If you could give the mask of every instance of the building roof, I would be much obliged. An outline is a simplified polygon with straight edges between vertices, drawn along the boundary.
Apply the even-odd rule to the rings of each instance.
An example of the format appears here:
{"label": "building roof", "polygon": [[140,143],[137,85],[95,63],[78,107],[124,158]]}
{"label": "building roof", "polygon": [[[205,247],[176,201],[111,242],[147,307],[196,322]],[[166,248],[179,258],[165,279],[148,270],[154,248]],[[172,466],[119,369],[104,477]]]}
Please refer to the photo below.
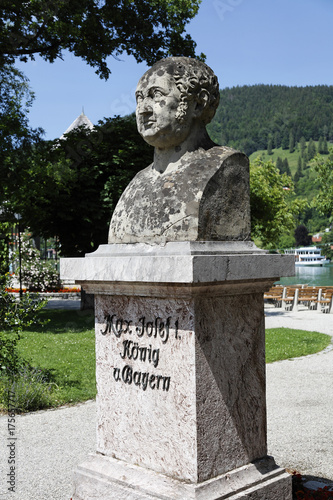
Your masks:
{"label": "building roof", "polygon": [[92,130],[94,127],[92,123],[89,119],[84,113],[83,110],[82,112],[72,123],[60,138],[61,139],[63,139],[65,135],[66,134],[79,127],[84,126]]}

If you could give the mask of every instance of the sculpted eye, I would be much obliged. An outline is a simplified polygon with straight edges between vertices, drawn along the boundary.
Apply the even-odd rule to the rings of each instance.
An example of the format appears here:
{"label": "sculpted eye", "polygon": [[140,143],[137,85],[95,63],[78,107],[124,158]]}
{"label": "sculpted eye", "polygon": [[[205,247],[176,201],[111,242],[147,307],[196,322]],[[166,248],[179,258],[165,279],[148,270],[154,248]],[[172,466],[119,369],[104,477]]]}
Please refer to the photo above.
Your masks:
{"label": "sculpted eye", "polygon": [[151,93],[153,98],[159,98],[164,96],[164,94],[161,90],[156,88],[157,89],[153,89]]}
{"label": "sculpted eye", "polygon": [[143,95],[141,94],[136,94],[136,102],[138,103],[142,101],[143,99]]}

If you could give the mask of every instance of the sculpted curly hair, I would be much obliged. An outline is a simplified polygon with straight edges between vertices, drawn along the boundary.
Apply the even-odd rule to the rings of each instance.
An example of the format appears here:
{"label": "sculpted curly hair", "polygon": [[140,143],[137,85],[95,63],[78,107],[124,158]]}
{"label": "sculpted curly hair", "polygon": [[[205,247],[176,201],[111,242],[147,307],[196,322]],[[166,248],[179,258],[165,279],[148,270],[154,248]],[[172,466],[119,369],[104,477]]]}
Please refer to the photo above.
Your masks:
{"label": "sculpted curly hair", "polygon": [[208,101],[203,108],[201,120],[206,126],[211,121],[214,116],[220,99],[218,79],[212,70],[204,63],[196,59],[184,57],[170,57],[157,62],[147,71],[146,75],[152,73],[160,73],[161,75],[166,72],[175,79],[176,85],[181,94],[181,98],[176,117],[181,123],[185,120],[188,103],[194,100],[200,103],[202,90],[206,90],[209,97]]}

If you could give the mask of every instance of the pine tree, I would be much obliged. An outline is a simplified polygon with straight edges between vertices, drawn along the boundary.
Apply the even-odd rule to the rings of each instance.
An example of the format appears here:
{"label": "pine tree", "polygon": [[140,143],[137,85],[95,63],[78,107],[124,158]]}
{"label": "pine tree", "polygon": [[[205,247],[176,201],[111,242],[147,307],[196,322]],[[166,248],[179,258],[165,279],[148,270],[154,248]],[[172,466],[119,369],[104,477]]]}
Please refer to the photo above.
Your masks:
{"label": "pine tree", "polygon": [[282,159],[278,156],[276,162],[276,166],[281,174],[282,172],[283,174],[283,163]]}
{"label": "pine tree", "polygon": [[303,161],[299,155],[298,162],[298,166],[294,176],[294,182],[297,183],[299,179],[303,176],[302,169],[302,161]]}
{"label": "pine tree", "polygon": [[304,137],[304,136],[300,139],[300,143],[301,155],[303,157],[305,152],[306,146],[306,141]]}
{"label": "pine tree", "polygon": [[297,247],[302,246],[309,246],[311,243],[312,239],[308,232],[308,230],[305,225],[300,225],[296,227],[294,234],[296,241],[296,245]]}
{"label": "pine tree", "polygon": [[327,154],[329,153],[327,141],[326,137],[324,137],[323,142],[323,154]]}
{"label": "pine tree", "polygon": [[285,130],[282,138],[281,145],[282,149],[288,149],[289,147],[289,135],[287,130]]}
{"label": "pine tree", "polygon": [[323,137],[320,136],[318,143],[318,153],[321,154],[323,153]]}
{"label": "pine tree", "polygon": [[308,144],[307,151],[307,157],[308,161],[312,159],[316,154],[316,147],[314,142],[312,138],[310,138],[310,140]]}
{"label": "pine tree", "polygon": [[303,172],[307,167],[307,160],[304,158],[302,158],[302,164],[301,168]]}
{"label": "pine tree", "polygon": [[267,150],[267,154],[270,155],[274,154],[272,153],[273,141],[271,135],[268,138]]}
{"label": "pine tree", "polygon": [[291,176],[291,173],[289,165],[288,160],[286,157],[283,161],[283,167],[284,173],[285,173],[290,176]]}
{"label": "pine tree", "polygon": [[289,152],[292,153],[293,153],[295,148],[295,144],[293,132],[290,132],[289,139]]}

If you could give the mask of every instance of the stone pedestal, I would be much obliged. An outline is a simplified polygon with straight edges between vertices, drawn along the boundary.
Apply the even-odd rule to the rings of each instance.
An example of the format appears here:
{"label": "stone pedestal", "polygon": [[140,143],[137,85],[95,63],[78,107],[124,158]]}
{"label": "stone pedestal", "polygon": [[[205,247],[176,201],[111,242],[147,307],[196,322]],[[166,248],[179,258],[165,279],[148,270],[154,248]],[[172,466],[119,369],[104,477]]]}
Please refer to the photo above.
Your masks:
{"label": "stone pedestal", "polygon": [[281,276],[293,274],[293,260],[290,256],[270,255],[258,250],[251,242],[182,242],[156,246],[143,244],[121,245],[104,245],[84,259],[63,259],[61,271],[62,276],[75,279],[88,293],[95,293],[97,405],[97,451],[76,472],[74,500],[194,499],[215,500],[220,499],[291,500],[291,478],[266,455],[265,350],[263,293]]}

